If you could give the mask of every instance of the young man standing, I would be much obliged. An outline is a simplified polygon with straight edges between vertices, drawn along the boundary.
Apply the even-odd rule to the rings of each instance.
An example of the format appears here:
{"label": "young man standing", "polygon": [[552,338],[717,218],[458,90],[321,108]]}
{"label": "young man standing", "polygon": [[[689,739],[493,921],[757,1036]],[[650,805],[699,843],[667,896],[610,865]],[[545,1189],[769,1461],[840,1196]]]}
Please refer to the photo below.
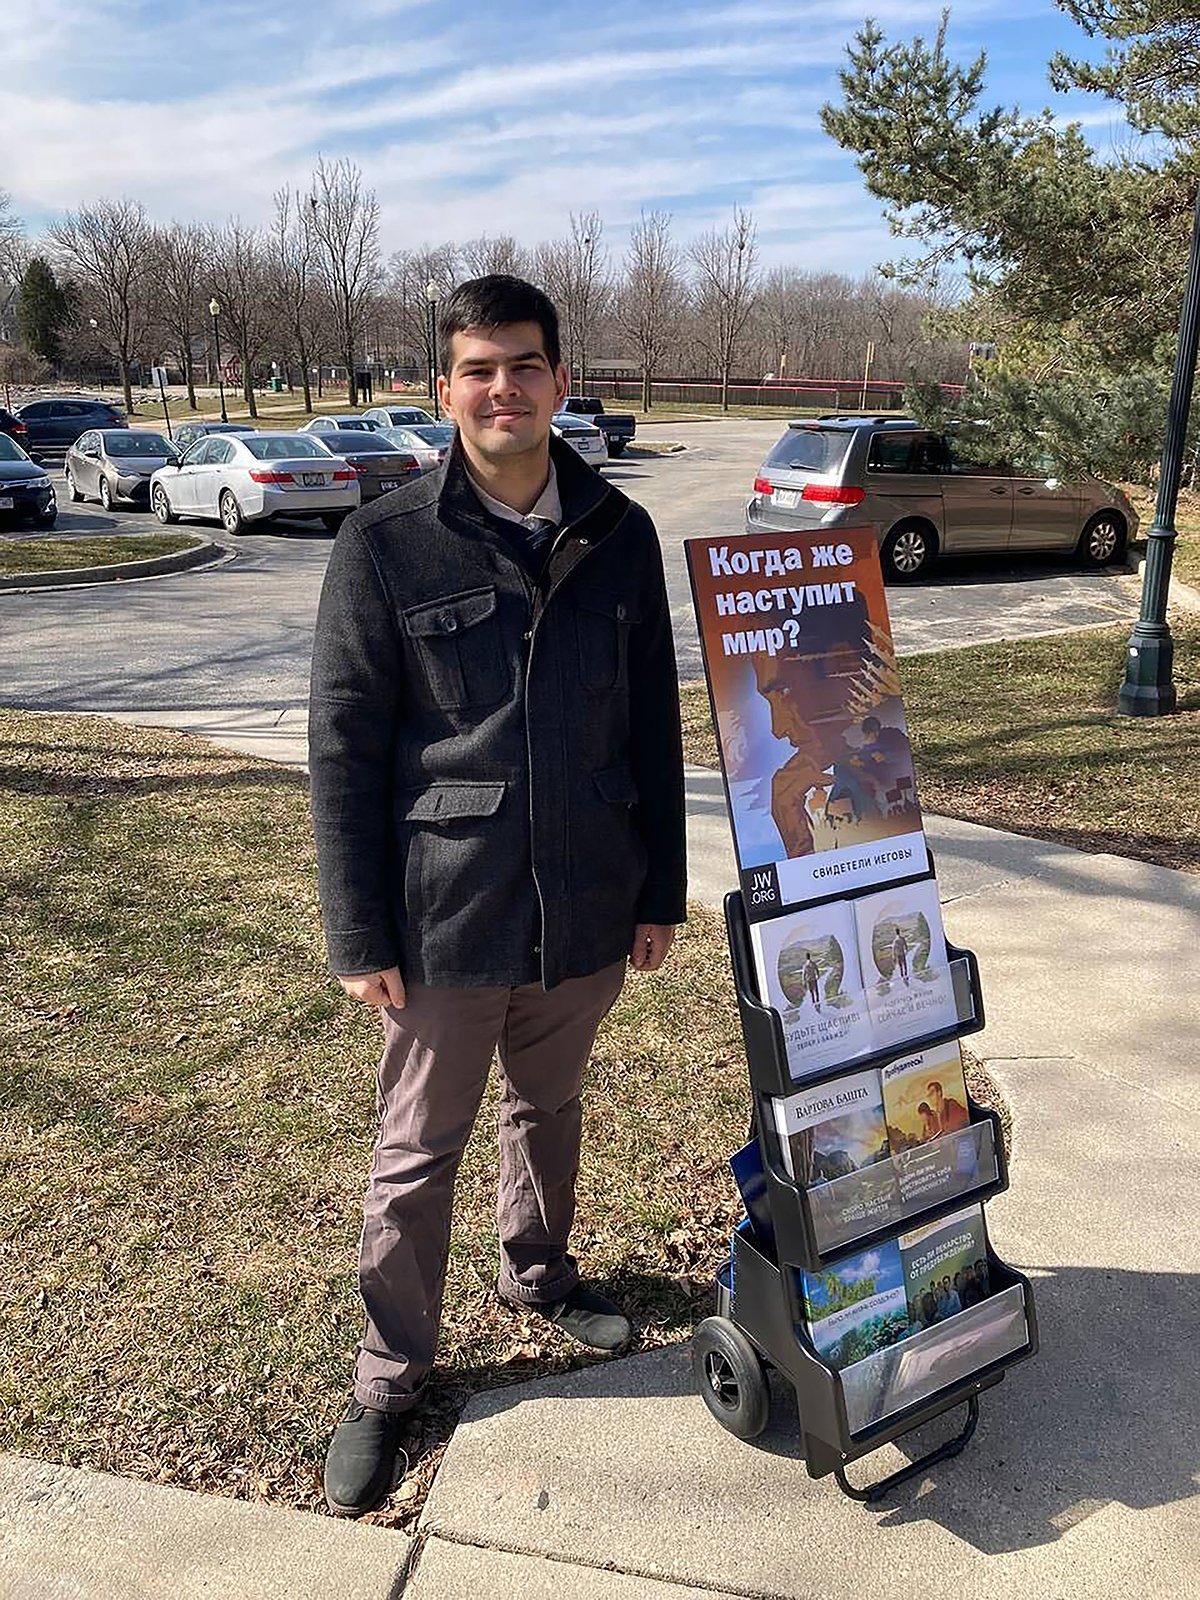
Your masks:
{"label": "young man standing", "polygon": [[462,285],[443,302],[439,323],[439,399],[459,431],[444,468],[354,514],[338,534],[322,594],[314,648],[310,719],[310,765],[323,920],[331,966],[348,993],[381,1010],[386,1038],[378,1079],[379,1130],[366,1199],[359,1274],[366,1315],[350,1403],[325,1459],[325,1497],[335,1513],[360,1515],[388,1493],[405,1414],[416,1403],[434,1357],[445,1274],[454,1179],[477,1113],[494,1049],[500,1061],[499,1172],[500,1299],[542,1313],[587,1347],[612,1352],[628,1341],[631,1327],[616,1306],[582,1285],[568,1248],[581,1133],[580,1081],[599,1023],[620,992],[627,964],[646,972],[658,968],[685,913],[685,842],[678,688],[660,550],[650,517],[551,436],[551,419],[566,393],[555,309],[542,292],[517,278],[494,274]]}

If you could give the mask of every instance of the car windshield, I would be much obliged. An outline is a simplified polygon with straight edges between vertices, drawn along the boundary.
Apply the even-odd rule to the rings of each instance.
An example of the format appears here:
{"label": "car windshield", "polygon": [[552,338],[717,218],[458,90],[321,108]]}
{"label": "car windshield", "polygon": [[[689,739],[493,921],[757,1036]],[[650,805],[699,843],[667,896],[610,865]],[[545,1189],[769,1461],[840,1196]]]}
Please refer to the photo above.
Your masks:
{"label": "car windshield", "polygon": [[452,442],[454,430],[451,426],[437,424],[433,425],[414,425],[406,431],[427,445],[438,447],[448,445]]}
{"label": "car windshield", "polygon": [[332,433],[324,435],[324,441],[332,450],[339,451],[350,450],[357,454],[376,453],[392,453],[395,447],[393,443],[377,432],[351,433],[346,432]]}
{"label": "car windshield", "polygon": [[398,409],[389,409],[388,414],[393,424],[400,424],[423,423],[427,414],[416,408],[402,408]]}
{"label": "car windshield", "polygon": [[150,432],[124,431],[103,434],[105,452],[111,457],[132,457],[169,456],[176,453],[176,447],[162,435]]}
{"label": "car windshield", "polygon": [[283,435],[279,436],[260,435],[243,437],[239,442],[258,460],[273,460],[305,457],[329,459],[329,451],[319,442],[303,435]]}
{"label": "car windshield", "polygon": [[772,449],[764,463],[764,467],[820,473],[832,473],[840,467],[847,453],[852,436],[848,429],[822,429],[815,426],[789,430]]}
{"label": "car windshield", "polygon": [[374,432],[373,424],[366,421],[350,417],[352,418],[337,419],[334,431],[340,432],[353,431]]}
{"label": "car windshield", "polygon": [[0,460],[26,460],[25,452],[6,435],[0,433]]}

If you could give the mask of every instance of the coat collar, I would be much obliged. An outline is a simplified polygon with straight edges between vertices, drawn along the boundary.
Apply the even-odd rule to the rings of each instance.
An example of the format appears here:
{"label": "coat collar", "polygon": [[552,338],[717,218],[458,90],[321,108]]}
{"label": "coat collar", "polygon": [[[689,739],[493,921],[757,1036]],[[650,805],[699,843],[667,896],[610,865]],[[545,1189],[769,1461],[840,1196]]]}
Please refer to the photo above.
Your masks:
{"label": "coat collar", "polygon": [[[570,526],[603,509],[604,516],[596,519],[606,527],[616,525],[628,504],[626,497],[580,459],[571,448],[552,435],[549,441],[563,513],[563,526]],[[462,458],[461,441],[457,435],[445,462],[436,474],[430,474],[430,499],[436,499],[439,516],[449,520],[466,520],[474,524],[487,525],[487,515],[473,487]]]}

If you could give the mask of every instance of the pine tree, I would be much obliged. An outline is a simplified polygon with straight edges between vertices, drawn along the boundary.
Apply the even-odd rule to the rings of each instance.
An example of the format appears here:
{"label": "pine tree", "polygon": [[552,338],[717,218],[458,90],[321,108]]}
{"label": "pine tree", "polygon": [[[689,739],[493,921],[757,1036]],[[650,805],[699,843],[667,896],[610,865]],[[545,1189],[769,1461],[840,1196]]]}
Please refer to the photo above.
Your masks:
{"label": "pine tree", "polygon": [[59,334],[71,319],[71,307],[69,297],[59,285],[52,269],[43,256],[33,256],[23,275],[19,288],[17,314],[18,328],[22,342],[38,357],[53,367],[57,367],[60,357]]}

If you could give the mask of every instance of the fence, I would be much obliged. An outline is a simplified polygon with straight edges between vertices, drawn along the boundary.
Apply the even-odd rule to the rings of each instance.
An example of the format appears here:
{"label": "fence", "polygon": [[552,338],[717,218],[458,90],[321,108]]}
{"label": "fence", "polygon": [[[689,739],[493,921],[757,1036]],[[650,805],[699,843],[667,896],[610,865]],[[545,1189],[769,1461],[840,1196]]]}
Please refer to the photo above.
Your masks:
{"label": "fence", "polygon": [[[797,379],[756,382],[741,380],[731,381],[728,393],[729,403],[740,407],[821,408],[838,411],[868,408],[883,411],[895,411],[904,408],[904,380],[869,380],[865,386],[861,377],[856,379],[844,378]],[[721,381],[712,379],[698,380],[665,379],[652,381],[652,402],[667,405],[719,405],[721,401]],[[605,377],[588,373],[585,393],[641,407],[642,380]],[[940,384],[941,390],[950,397],[962,393],[962,384]]]}

